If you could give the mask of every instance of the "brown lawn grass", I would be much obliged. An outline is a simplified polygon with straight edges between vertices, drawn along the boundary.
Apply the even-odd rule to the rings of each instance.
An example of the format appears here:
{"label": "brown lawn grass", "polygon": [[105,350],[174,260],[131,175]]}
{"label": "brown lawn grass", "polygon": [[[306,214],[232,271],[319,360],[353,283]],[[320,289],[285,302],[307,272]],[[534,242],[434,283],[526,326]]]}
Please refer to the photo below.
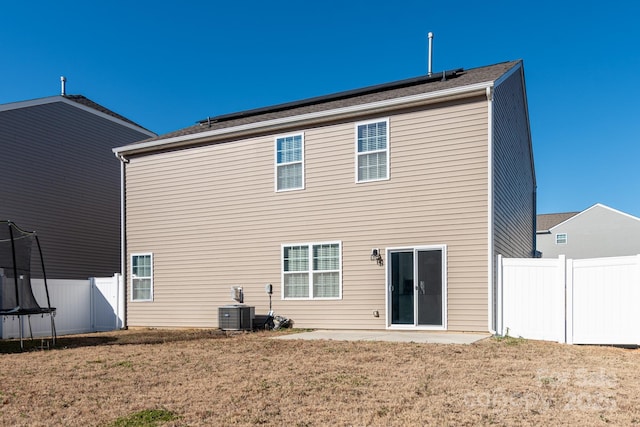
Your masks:
{"label": "brown lawn grass", "polygon": [[488,339],[472,345],[447,345],[404,343],[278,340],[270,339],[282,332],[228,334],[217,331],[132,330],[59,338],[57,349],[16,352],[16,342],[0,342],[0,424],[5,425],[128,425],[123,420],[145,411],[161,410],[176,416],[173,420],[161,421],[159,425],[173,426],[192,425],[356,426],[455,425],[627,425],[640,423],[640,350],[606,347],[576,346],[512,339]]}

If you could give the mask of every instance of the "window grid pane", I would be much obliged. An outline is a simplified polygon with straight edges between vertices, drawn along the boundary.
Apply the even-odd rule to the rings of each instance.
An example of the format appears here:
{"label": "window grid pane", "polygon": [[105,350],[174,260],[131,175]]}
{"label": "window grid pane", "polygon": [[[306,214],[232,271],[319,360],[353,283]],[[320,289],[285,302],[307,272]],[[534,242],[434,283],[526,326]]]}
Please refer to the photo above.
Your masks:
{"label": "window grid pane", "polygon": [[336,244],[313,245],[313,267],[314,271],[325,270],[339,270],[339,246]]}
{"label": "window grid pane", "polygon": [[387,131],[386,126],[386,122],[378,122],[358,126],[358,152],[361,153],[371,151],[386,150],[387,146],[386,135]]}
{"label": "window grid pane", "polygon": [[386,178],[387,172],[387,157],[386,152],[378,152],[376,153],[366,154],[358,156],[358,180],[361,181],[380,179]]}
{"label": "window grid pane", "polygon": [[284,275],[284,298],[307,298],[309,295],[309,277],[308,273],[290,273]]}
{"label": "window grid pane", "polygon": [[137,276],[150,277],[151,273],[151,257],[148,255],[144,255],[140,256],[133,256],[132,268],[133,274]]}
{"label": "window grid pane", "polygon": [[284,272],[303,271],[308,271],[308,261],[309,263],[308,254],[308,246],[293,246],[289,247],[284,247]]}
{"label": "window grid pane", "polygon": [[277,164],[296,162],[302,161],[302,139],[301,135],[297,135],[293,136],[287,137],[277,139]]}
{"label": "window grid pane", "polygon": [[313,273],[313,298],[334,298],[339,297],[339,272],[327,272],[325,273]]}
{"label": "window grid pane", "polygon": [[278,190],[300,188],[302,188],[302,165],[303,164],[299,163],[278,166],[277,170],[278,176],[277,178],[278,182]]}
{"label": "window grid pane", "polygon": [[133,300],[147,299],[151,298],[151,279],[133,279]]}

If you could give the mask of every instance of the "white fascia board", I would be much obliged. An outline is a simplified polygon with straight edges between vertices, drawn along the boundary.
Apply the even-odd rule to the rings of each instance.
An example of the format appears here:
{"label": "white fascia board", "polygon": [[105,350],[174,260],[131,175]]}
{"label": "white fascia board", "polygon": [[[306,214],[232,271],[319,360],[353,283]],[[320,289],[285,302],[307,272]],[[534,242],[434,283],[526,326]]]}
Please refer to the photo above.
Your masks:
{"label": "white fascia board", "polygon": [[606,209],[607,209],[613,212],[634,220],[640,221],[640,218],[639,218],[635,216],[605,205],[600,203],[596,203],[595,205],[587,209],[588,210],[589,210],[596,207],[600,207]]}
{"label": "white fascia board", "polygon": [[63,103],[90,113],[141,133],[143,133],[150,137],[156,136],[156,134],[143,128],[110,115],[90,107],[68,99],[63,96],[58,95],[54,96],[23,101],[0,105],[0,112],[49,104],[59,102]]}
{"label": "white fascia board", "polygon": [[63,98],[60,96],[52,96],[50,97],[40,98],[31,100],[15,102],[0,105],[0,112],[24,108],[41,105],[58,102]]}
{"label": "white fascia board", "polygon": [[484,93],[485,89],[494,85],[494,81],[488,81],[466,86],[391,99],[316,112],[251,123],[227,128],[218,129],[165,139],[136,143],[114,148],[113,152],[120,155],[142,151],[150,151],[167,147],[188,145],[188,144],[233,134],[254,131],[260,129],[276,128],[281,126],[329,119],[346,115],[350,115],[402,106],[406,106],[427,101],[469,94],[475,92]]}

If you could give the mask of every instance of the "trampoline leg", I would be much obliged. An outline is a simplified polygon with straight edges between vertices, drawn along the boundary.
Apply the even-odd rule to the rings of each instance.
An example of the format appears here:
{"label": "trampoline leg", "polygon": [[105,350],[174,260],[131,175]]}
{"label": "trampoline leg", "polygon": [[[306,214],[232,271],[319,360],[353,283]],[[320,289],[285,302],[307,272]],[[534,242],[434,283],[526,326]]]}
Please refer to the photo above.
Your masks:
{"label": "trampoline leg", "polygon": [[19,321],[20,339],[20,346],[22,352],[24,350],[23,339],[23,316],[19,316]]}
{"label": "trampoline leg", "polygon": [[50,313],[51,325],[51,326],[52,346],[55,347],[56,345],[56,335],[57,335],[55,327],[54,318],[53,313]]}
{"label": "trampoline leg", "polygon": [[32,326],[30,320],[31,316],[29,314],[27,317],[28,321],[30,337],[30,338],[33,342],[33,337]]}

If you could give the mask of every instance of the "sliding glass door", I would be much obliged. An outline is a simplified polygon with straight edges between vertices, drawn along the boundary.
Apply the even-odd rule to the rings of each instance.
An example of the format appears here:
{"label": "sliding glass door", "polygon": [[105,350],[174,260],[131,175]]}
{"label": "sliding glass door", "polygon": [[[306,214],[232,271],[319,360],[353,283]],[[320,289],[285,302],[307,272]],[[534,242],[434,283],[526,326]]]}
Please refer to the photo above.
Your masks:
{"label": "sliding glass door", "polygon": [[446,280],[445,259],[445,249],[442,245],[437,247],[430,247],[394,250],[389,251],[388,283],[389,319],[391,326],[419,327],[440,329],[445,327]]}

